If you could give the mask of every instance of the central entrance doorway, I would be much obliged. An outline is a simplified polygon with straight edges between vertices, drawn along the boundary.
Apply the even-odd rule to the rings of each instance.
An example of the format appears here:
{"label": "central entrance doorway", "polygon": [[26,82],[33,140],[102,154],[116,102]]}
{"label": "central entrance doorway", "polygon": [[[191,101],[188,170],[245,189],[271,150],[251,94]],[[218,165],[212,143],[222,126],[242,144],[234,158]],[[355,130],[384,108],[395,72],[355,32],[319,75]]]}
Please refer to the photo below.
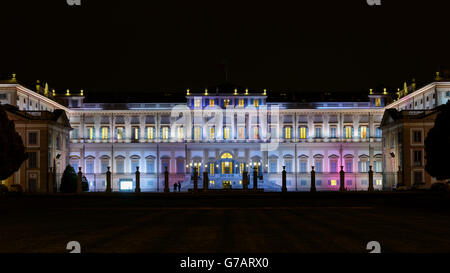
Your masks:
{"label": "central entrance doorway", "polygon": [[230,181],[224,181],[226,180],[222,181],[222,185],[223,189],[231,189],[232,182]]}

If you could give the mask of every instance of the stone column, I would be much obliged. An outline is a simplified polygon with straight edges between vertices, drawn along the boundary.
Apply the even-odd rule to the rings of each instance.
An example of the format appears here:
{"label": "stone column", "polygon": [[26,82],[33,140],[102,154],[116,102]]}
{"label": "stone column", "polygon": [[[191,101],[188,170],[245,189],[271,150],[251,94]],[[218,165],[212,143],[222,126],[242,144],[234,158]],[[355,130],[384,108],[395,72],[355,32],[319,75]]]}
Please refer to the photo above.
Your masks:
{"label": "stone column", "polygon": [[374,191],[373,178],[373,173],[372,166],[369,166],[369,170],[368,174],[369,178],[369,185],[368,190],[369,192],[373,192]]}
{"label": "stone column", "polygon": [[197,167],[194,167],[193,174],[194,175],[193,179],[194,185],[193,192],[196,193],[197,193],[198,187],[198,172]]}
{"label": "stone column", "polygon": [[106,183],[107,183],[106,187],[106,191],[107,193],[111,193],[112,192],[111,183],[111,175],[110,166],[108,166],[107,169],[108,169],[106,173]]}
{"label": "stone column", "polygon": [[257,178],[258,180],[257,173],[257,167],[256,165],[253,169],[253,190],[257,191],[258,187]]}
{"label": "stone column", "polygon": [[207,173],[207,168],[205,168],[203,174],[203,191],[206,192],[207,192],[209,183],[208,172]]}
{"label": "stone column", "polygon": [[53,188],[54,182],[52,173],[53,173],[52,167],[50,167],[50,170],[47,175],[48,185],[48,192],[49,194],[54,193]]}
{"label": "stone column", "polygon": [[165,178],[164,181],[165,182],[164,187],[164,191],[165,193],[169,193],[170,192],[169,183],[169,173],[167,167],[165,167],[164,178]]}
{"label": "stone column", "polygon": [[81,167],[79,167],[79,170],[77,178],[77,194],[79,194],[83,192],[82,187],[82,176],[83,176],[81,171]]}
{"label": "stone column", "polygon": [[283,166],[282,177],[282,191],[283,193],[287,192],[286,177],[286,172],[285,168],[287,167]]}
{"label": "stone column", "polygon": [[403,179],[401,167],[400,165],[397,172],[397,187],[400,186],[404,186],[403,181]]}
{"label": "stone column", "polygon": [[244,190],[248,190],[248,183],[249,185],[248,177],[248,173],[245,167],[242,175],[242,181]]}
{"label": "stone column", "polygon": [[343,169],[343,166],[341,166],[341,170],[339,174],[340,174],[340,187],[339,191],[341,191],[341,192],[345,191],[345,173]]}
{"label": "stone column", "polygon": [[135,193],[139,193],[141,192],[140,185],[140,175],[139,168],[137,165],[135,175],[136,180],[135,184],[136,182],[135,189]]}
{"label": "stone column", "polygon": [[311,185],[310,192],[316,192],[316,186],[315,181],[316,183],[315,173],[314,166],[312,166],[311,175]]}

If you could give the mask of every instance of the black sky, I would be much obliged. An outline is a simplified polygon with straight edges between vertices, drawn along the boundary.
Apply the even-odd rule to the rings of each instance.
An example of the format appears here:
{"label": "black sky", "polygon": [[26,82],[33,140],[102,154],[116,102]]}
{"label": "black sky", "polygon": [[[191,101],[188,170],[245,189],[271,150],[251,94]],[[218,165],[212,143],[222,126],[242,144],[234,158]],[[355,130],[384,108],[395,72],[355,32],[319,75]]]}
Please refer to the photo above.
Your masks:
{"label": "black sky", "polygon": [[383,0],[380,7],[368,6],[366,0],[264,1],[140,1],[130,0],[114,1],[82,0],[82,7],[69,7],[65,0],[39,1],[14,1],[0,3],[0,21],[2,28],[0,47],[2,54],[0,69],[3,79],[13,72],[17,73],[19,81],[33,82],[38,79],[61,91],[83,89],[97,94],[139,92],[149,96],[167,91],[183,94],[186,88],[199,89],[224,82],[225,76],[222,63],[226,60],[229,64],[231,82],[253,89],[290,90],[298,93],[307,92],[341,91],[364,92],[381,84],[393,88],[401,87],[405,80],[430,81],[438,67],[450,65],[449,10],[444,1],[431,0],[423,1]]}

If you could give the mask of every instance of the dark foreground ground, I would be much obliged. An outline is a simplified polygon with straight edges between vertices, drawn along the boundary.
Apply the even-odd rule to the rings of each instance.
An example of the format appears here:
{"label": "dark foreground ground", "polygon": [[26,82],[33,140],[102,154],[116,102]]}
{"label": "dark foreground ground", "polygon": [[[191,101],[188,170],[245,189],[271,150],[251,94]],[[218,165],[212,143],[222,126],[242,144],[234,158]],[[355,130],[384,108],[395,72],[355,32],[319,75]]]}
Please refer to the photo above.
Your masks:
{"label": "dark foreground ground", "polygon": [[379,241],[383,252],[421,253],[426,252],[450,252],[450,196],[443,194],[419,193],[316,193],[295,193],[285,196],[278,194],[216,194],[195,197],[182,193],[167,196],[150,194],[137,197],[132,195],[40,196],[5,197],[0,199],[0,253],[67,253],[66,244],[70,241],[79,241],[84,253],[108,253],[112,252],[129,253],[149,252],[168,253],[283,253],[338,252],[367,253],[366,246],[369,241]]}

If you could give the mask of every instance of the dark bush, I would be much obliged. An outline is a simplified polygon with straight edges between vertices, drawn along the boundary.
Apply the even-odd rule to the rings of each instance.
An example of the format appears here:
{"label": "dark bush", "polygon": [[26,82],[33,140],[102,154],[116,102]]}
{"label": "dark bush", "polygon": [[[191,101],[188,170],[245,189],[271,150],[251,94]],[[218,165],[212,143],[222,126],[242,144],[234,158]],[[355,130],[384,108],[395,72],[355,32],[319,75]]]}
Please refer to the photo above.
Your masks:
{"label": "dark bush", "polygon": [[75,193],[77,189],[77,175],[74,169],[71,165],[67,165],[67,166],[64,171],[63,174],[61,181],[61,185],[60,190],[62,193]]}

